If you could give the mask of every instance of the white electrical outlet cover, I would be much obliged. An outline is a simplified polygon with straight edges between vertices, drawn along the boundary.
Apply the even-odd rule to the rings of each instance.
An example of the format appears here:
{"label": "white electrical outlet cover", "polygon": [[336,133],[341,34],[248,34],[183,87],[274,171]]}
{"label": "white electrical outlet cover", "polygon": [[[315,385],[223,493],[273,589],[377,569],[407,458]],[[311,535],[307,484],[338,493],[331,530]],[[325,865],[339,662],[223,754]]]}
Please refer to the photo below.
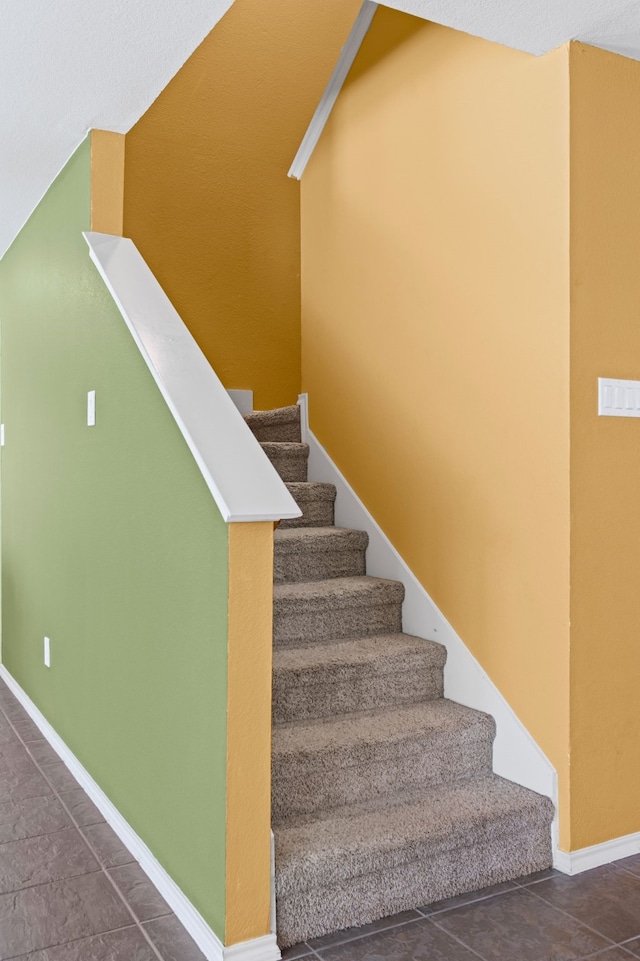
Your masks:
{"label": "white electrical outlet cover", "polygon": [[96,390],[88,391],[87,398],[87,426],[95,426],[96,422]]}
{"label": "white electrical outlet cover", "polygon": [[44,639],[44,663],[46,667],[50,668],[51,662],[50,639],[45,636]]}

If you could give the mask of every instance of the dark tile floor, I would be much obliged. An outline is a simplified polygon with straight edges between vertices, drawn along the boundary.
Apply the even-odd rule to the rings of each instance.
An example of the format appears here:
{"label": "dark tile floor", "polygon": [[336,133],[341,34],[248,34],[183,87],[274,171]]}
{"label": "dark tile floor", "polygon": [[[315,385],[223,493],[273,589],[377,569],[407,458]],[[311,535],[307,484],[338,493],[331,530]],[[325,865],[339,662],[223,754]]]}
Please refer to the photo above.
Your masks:
{"label": "dark tile floor", "polygon": [[430,905],[367,925],[312,940],[282,952],[285,960],[301,959],[329,961],[492,961],[577,961],[588,958],[600,961],[626,961],[640,957],[640,859],[639,855],[570,878],[552,870]]}
{"label": "dark tile floor", "polygon": [[150,881],[45,740],[6,686],[0,681],[0,960],[43,961],[204,961],[204,957]]}
{"label": "dark tile floor", "polygon": [[[0,683],[0,961],[203,961],[203,956],[146,876],[60,761],[4,684]],[[640,855],[570,878],[551,871],[410,911],[363,927],[321,937],[282,952],[286,961],[463,961],[577,961],[587,958],[609,961],[640,959]]]}

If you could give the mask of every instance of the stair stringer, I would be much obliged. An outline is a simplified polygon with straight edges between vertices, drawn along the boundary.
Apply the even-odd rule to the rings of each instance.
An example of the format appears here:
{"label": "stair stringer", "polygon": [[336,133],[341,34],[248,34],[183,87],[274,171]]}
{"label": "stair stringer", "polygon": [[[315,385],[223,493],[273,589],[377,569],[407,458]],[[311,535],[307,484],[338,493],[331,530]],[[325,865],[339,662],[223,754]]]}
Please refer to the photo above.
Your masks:
{"label": "stair stringer", "polygon": [[[404,585],[403,630],[407,633],[431,639],[444,645],[448,651],[444,675],[445,696],[459,703],[492,715],[496,723],[496,734],[493,756],[493,769],[497,775],[551,798],[557,811],[557,774],[554,767],[495,685],[402,558],[321,444],[309,429],[308,416],[308,394],[300,394],[302,438],[309,446],[308,475],[310,480],[331,483],[336,486],[335,522],[337,526],[367,531],[369,538],[367,557],[367,574],[399,581]],[[553,863],[562,871],[558,856],[557,812],[552,827]]]}

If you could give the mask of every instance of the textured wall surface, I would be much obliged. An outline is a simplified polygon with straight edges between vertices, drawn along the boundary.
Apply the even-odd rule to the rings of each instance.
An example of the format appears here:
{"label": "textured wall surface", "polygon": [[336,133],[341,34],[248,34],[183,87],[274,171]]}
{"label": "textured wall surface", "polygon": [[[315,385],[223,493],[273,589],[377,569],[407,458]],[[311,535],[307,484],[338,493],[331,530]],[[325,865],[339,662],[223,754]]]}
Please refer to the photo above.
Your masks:
{"label": "textured wall surface", "polygon": [[640,562],[640,510],[637,487],[640,470],[640,420],[597,416],[597,377],[640,379],[640,274],[637,263],[640,246],[640,63],[575,43],[571,48],[571,689],[572,845],[577,848],[640,831],[640,792],[638,682],[640,675],[640,592],[637,585]]}
{"label": "textured wall surface", "polygon": [[253,390],[256,408],[266,408],[296,402],[300,387],[300,294],[299,183],[288,179],[287,172],[357,12],[360,0],[271,0],[239,0],[126,138],[125,218],[124,231],[136,243],[226,387]]}
{"label": "textured wall surface", "polygon": [[[8,441],[2,451],[2,608],[3,663],[217,933],[224,939],[225,901],[228,533],[192,456],[91,261],[81,231],[90,228],[90,152],[88,139],[62,172],[0,265],[0,313],[2,317],[2,413]],[[97,425],[86,427],[86,393],[97,391]],[[51,637],[51,669],[43,665],[43,636]]]}
{"label": "textured wall surface", "polygon": [[303,389],[309,391],[311,426],[380,525],[558,770],[561,787],[563,846],[568,846],[569,653],[569,83],[567,47],[539,59],[381,7],[302,182]]}

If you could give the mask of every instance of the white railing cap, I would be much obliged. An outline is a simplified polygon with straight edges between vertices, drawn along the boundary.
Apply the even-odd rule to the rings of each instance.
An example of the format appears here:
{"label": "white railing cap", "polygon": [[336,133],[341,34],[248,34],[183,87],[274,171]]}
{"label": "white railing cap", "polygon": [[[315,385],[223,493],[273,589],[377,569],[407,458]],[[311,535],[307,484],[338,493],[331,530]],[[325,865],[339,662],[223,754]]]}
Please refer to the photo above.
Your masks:
{"label": "white railing cap", "polygon": [[318,106],[314,114],[287,176],[300,180],[317,145],[345,83],[366,35],[370,27],[379,4],[373,0],[364,0],[355,22],[344,46]]}
{"label": "white railing cap", "polygon": [[93,232],[84,232],[91,257],[121,313],[135,342],[190,449],[225,522],[274,521],[301,516],[301,512],[194,339],[134,244],[130,239]]}

